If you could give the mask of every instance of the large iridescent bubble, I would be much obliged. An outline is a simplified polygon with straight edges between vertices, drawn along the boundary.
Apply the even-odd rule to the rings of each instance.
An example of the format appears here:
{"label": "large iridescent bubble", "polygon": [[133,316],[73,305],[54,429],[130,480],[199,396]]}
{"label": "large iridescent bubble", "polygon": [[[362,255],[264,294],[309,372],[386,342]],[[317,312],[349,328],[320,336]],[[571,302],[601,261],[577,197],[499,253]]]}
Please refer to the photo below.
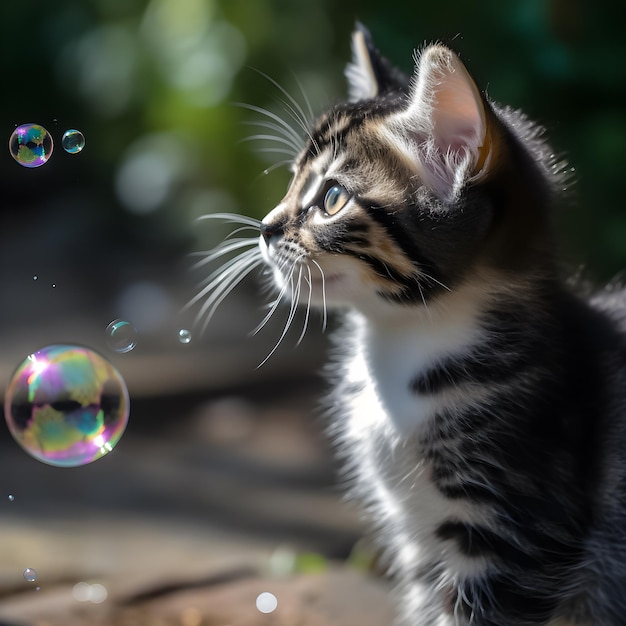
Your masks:
{"label": "large iridescent bubble", "polygon": [[14,159],[21,165],[28,168],[36,168],[46,163],[52,154],[53,148],[53,141],[49,132],[41,125],[29,123],[18,126],[13,132],[9,140],[9,150]]}
{"label": "large iridescent bubble", "polygon": [[119,441],[127,425],[129,413],[129,398],[126,384],[117,369],[103,357],[89,348],[75,345],[50,345],[31,354],[19,365],[10,381],[5,394],[5,415],[10,432],[19,444],[34,458],[51,465],[67,467],[87,464],[109,453]]}

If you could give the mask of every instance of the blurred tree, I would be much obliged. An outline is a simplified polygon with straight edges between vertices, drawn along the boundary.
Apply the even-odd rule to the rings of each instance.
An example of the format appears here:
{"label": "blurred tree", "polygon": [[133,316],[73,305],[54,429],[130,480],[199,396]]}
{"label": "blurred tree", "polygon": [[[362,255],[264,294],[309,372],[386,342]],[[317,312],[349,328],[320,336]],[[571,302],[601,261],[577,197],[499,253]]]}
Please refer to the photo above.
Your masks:
{"label": "blurred tree", "polygon": [[[567,158],[577,173],[568,207],[557,217],[566,249],[574,262],[586,261],[601,280],[626,266],[626,213],[621,206],[621,165],[626,159],[626,66],[619,14],[583,0],[484,0],[480,5],[460,1],[420,4],[346,0],[341,4],[293,0],[61,0],[51,3],[23,0],[3,3],[0,12],[0,51],[5,89],[0,106],[0,119],[7,139],[17,123],[38,122],[50,129],[58,146],[50,162],[35,172],[19,167],[6,151],[0,158],[1,230],[0,263],[20,258],[26,274],[34,274],[44,263],[72,275],[83,295],[95,291],[102,300],[113,297],[127,277],[174,271],[189,250],[208,247],[220,233],[193,221],[201,213],[226,210],[261,216],[281,198],[288,175],[283,168],[261,175],[274,162],[241,139],[259,130],[245,124],[261,117],[251,111],[233,106],[233,102],[249,103],[288,116],[282,91],[251,67],[266,73],[306,107],[307,98],[316,112],[344,94],[342,71],[349,56],[349,35],[356,18],[369,26],[380,49],[395,63],[410,72],[412,51],[425,41],[442,40],[456,48],[491,98],[521,108],[545,125],[556,151]],[[73,126],[86,134],[86,149],[78,155],[64,154],[59,143],[62,132]]]}

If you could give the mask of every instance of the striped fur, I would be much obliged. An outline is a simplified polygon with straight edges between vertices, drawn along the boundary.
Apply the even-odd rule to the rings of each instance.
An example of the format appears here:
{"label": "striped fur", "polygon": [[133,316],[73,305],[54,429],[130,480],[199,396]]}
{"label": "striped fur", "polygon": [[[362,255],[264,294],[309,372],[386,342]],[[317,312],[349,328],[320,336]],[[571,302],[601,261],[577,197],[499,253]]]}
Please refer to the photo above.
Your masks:
{"label": "striped fur", "polygon": [[563,171],[539,132],[522,114],[496,106],[483,96],[456,55],[441,45],[429,46],[416,59],[414,76],[408,80],[377,53],[366,30],[359,26],[353,37],[354,58],[347,71],[351,99],[332,108],[315,123],[294,165],[294,177],[284,199],[261,223],[260,251],[280,292],[305,305],[343,310],[344,320],[327,373],[336,386],[330,403],[331,429],[351,496],[362,504],[398,589],[399,623],[414,626],[616,626],[626,623],[626,439],[625,297],[618,288],[585,301],[567,291],[555,260],[550,213],[564,184]]}

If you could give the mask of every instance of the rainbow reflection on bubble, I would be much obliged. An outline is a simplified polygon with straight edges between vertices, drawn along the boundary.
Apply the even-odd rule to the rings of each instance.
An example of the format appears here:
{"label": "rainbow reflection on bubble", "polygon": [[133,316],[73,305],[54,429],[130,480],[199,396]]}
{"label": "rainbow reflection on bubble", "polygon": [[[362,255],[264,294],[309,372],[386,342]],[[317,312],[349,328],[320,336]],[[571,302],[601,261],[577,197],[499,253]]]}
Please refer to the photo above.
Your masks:
{"label": "rainbow reflection on bubble", "polygon": [[42,462],[57,466],[68,467],[83,465],[92,462],[110,452],[119,441],[127,425],[129,413],[129,398],[126,385],[116,368],[103,357],[89,348],[75,345],[50,345],[31,354],[19,365],[10,381],[5,393],[5,415],[10,432],[18,443],[31,455]]}
{"label": "rainbow reflection on bubble", "polygon": [[14,159],[21,165],[28,168],[36,168],[46,163],[50,157],[53,151],[53,142],[52,137],[48,131],[43,127],[37,124],[28,123],[18,126],[13,132],[9,140],[9,150]]}

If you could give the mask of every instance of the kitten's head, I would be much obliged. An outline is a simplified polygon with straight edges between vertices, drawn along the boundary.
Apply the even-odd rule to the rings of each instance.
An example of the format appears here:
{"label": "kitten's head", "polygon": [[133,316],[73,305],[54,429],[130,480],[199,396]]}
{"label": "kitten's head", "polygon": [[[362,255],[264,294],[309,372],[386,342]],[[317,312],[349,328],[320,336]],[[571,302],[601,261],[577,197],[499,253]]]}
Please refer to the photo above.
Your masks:
{"label": "kitten's head", "polygon": [[345,71],[349,82],[349,100],[328,110],[310,131],[306,145],[295,162],[293,179],[282,202],[263,219],[259,245],[279,287],[294,291],[301,301],[354,306],[365,311],[400,306],[422,306],[484,269],[517,276],[546,264],[550,247],[547,207],[556,178],[552,156],[534,128],[518,113],[497,108],[485,98],[457,56],[443,45],[430,45],[415,57],[414,75],[408,80],[376,51],[366,30],[359,26],[353,34],[353,59]]}

